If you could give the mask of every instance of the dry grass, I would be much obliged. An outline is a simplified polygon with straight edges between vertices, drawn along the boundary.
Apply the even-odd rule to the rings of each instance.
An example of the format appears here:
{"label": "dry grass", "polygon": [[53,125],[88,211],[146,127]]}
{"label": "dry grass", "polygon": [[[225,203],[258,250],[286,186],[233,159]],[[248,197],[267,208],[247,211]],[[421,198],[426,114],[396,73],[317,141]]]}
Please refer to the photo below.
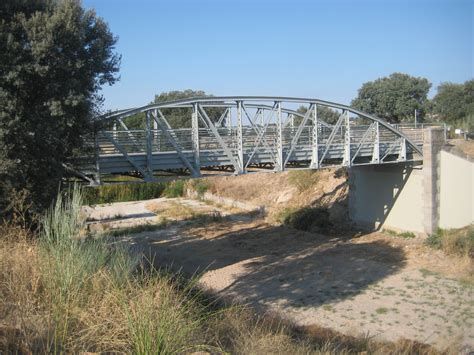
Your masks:
{"label": "dry grass", "polygon": [[436,353],[430,348],[419,348],[415,343],[380,344],[363,337],[348,342],[333,334],[309,335],[274,317],[260,317],[247,307],[223,307],[206,297],[196,288],[194,283],[155,269],[118,245],[112,245],[104,239],[95,240],[79,238],[84,229],[83,218],[79,212],[80,196],[73,195],[71,200],[59,201],[45,218],[41,238],[37,241],[28,239],[26,233],[11,225],[3,226],[0,247],[0,353],[47,353],[54,352],[75,353],[88,352],[169,354],[202,351],[217,354],[224,353],[247,354],[307,354],[359,352],[384,353]]}

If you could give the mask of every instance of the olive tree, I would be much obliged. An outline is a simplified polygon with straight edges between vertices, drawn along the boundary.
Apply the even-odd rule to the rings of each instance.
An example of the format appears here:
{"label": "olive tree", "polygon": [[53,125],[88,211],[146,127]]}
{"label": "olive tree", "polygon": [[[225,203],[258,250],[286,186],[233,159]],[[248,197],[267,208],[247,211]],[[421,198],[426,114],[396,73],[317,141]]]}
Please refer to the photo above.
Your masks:
{"label": "olive tree", "polygon": [[40,211],[51,202],[58,190],[59,184],[65,174],[64,165],[83,144],[85,134],[90,132],[91,119],[98,111],[102,102],[99,92],[102,85],[116,83],[120,59],[114,48],[117,40],[110,31],[106,22],[92,11],[83,9],[79,1],[69,0],[56,1],[48,0],[1,0],[0,5],[0,208],[3,213],[8,212],[12,193],[19,191],[29,191],[35,210]]}
{"label": "olive tree", "polygon": [[429,102],[427,97],[431,84],[427,79],[419,77],[414,77],[406,74],[398,73],[394,73],[389,76],[381,78],[371,82],[364,83],[358,92],[358,96],[352,101],[351,105],[355,108],[368,113],[373,114],[390,122],[396,123],[410,121],[414,120],[414,113],[417,109],[418,116],[422,119],[428,107]]}

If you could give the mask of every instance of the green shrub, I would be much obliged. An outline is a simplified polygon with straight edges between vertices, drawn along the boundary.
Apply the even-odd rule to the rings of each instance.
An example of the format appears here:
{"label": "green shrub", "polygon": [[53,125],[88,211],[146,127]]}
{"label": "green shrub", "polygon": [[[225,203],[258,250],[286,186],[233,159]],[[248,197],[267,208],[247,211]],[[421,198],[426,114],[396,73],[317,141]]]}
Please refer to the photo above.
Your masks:
{"label": "green shrub", "polygon": [[288,177],[288,183],[293,186],[297,188],[300,193],[307,190],[313,186],[318,182],[319,174],[317,170],[294,170],[289,172]]}
{"label": "green shrub", "polygon": [[412,232],[403,232],[399,233],[395,231],[387,229],[385,229],[384,232],[390,235],[397,237],[401,237],[407,239],[411,239],[416,237],[416,235]]}
{"label": "green shrub", "polygon": [[210,186],[209,182],[205,179],[196,179],[191,181],[191,186],[197,193],[199,197],[203,196],[206,191],[210,188]]}
{"label": "green shrub", "polygon": [[442,231],[443,230],[439,229],[434,233],[429,235],[425,241],[425,244],[435,249],[440,249],[442,245]]}
{"label": "green shrub", "polygon": [[183,180],[176,180],[169,183],[168,183],[163,192],[163,195],[170,198],[181,197],[184,195],[185,185],[185,181]]}
{"label": "green shrub", "polygon": [[316,229],[321,231],[326,229],[333,224],[329,221],[329,212],[327,208],[317,207],[303,207],[305,208],[297,209],[287,208],[280,212],[278,219],[284,224],[296,229],[301,230],[307,231]]}
{"label": "green shrub", "polygon": [[460,229],[444,230],[439,228],[436,232],[428,237],[425,242],[427,245],[436,249],[441,249],[448,254],[464,256],[465,255],[471,258],[474,258],[474,224]]}
{"label": "green shrub", "polygon": [[123,184],[103,185],[95,187],[88,187],[84,189],[84,202],[87,204],[99,204],[117,202],[121,202],[141,200],[151,199],[160,197],[163,193],[168,183],[158,182],[152,183],[137,183]]}

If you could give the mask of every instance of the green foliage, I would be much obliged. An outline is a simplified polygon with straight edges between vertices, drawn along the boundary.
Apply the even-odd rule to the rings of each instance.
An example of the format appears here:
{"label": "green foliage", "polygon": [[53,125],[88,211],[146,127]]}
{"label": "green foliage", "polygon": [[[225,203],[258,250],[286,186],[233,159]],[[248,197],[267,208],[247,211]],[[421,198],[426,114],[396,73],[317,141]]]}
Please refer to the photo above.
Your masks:
{"label": "green foliage", "polygon": [[195,179],[191,181],[191,186],[197,193],[199,197],[202,197],[206,191],[210,188],[210,186],[209,182],[205,179]]}
{"label": "green foliage", "polygon": [[474,80],[469,80],[462,84],[444,83],[438,86],[436,95],[433,99],[433,113],[439,116],[440,119],[448,123],[463,126],[467,129],[474,130]]}
{"label": "green foliage", "polygon": [[88,187],[84,189],[84,199],[87,204],[99,204],[117,202],[133,201],[151,199],[160,197],[164,193],[165,189],[169,183],[157,182],[155,183],[137,183],[123,184],[103,185],[95,187]]}
{"label": "green foliage", "polygon": [[165,190],[163,191],[163,195],[170,198],[181,197],[184,195],[185,187],[185,181],[183,180],[176,180],[167,184]]}
{"label": "green foliage", "polygon": [[[340,115],[337,111],[325,106],[319,105],[317,105],[317,113],[318,119],[330,124],[335,124],[337,121]],[[297,112],[302,114],[305,115],[308,109],[304,106],[300,106],[297,110]],[[295,125],[299,125],[301,123],[302,119],[301,117],[295,117],[294,121]],[[307,125],[313,125],[311,120],[307,121]]]}
{"label": "green foliage", "polygon": [[[96,316],[101,317],[101,307],[107,307],[106,317],[91,329],[86,328],[81,336],[85,344],[104,341],[94,333],[99,329],[107,334],[100,324],[104,324],[106,328],[113,328],[114,337],[104,338],[109,341],[118,335],[122,338],[113,345],[123,353],[170,354],[194,345],[192,338],[201,324],[205,310],[190,292],[190,286],[184,284],[184,288],[178,289],[180,283],[152,268],[147,275],[136,274],[139,259],[120,246],[111,247],[105,239],[81,239],[81,231],[85,226],[80,210],[82,204],[81,191],[75,189],[64,201],[60,196],[56,203],[47,213],[43,223],[43,232],[40,245],[42,289],[45,308],[51,312],[50,319],[53,329],[49,337],[49,352],[64,352],[64,346],[75,344],[73,339],[77,337],[77,328],[82,322],[83,314],[89,310],[91,306],[96,307]],[[108,319],[111,314],[113,318],[112,322]]]}
{"label": "green foliage", "polygon": [[291,170],[288,175],[288,183],[293,186],[297,188],[299,192],[303,192],[314,186],[318,182],[319,174],[317,170]]}
{"label": "green foliage", "polygon": [[474,224],[464,228],[458,229],[445,230],[440,228],[433,234],[428,237],[425,242],[427,245],[436,249],[441,249],[448,254],[462,256],[467,256],[472,259],[474,259]]}
{"label": "green foliage", "polygon": [[314,230],[323,231],[332,225],[329,219],[329,212],[327,208],[319,207],[305,207],[300,209],[294,208],[286,208],[280,212],[278,219],[284,224],[296,229],[306,231]]}
{"label": "green foliage", "polygon": [[30,192],[35,211],[43,211],[50,203],[58,191],[58,186],[65,173],[64,166],[83,144],[84,134],[91,132],[91,118],[98,110],[102,100],[98,92],[103,85],[116,82],[120,58],[113,52],[116,39],[109,30],[107,24],[91,10],[85,11],[78,1],[70,0],[60,1],[38,0],[2,0],[0,4],[0,182],[0,211],[8,212],[8,197],[12,191],[25,189]]}
{"label": "green foliage", "polygon": [[439,229],[435,232],[437,233],[430,234],[425,241],[425,244],[435,249],[440,249],[442,246],[442,231],[443,230]]}
{"label": "green foliage", "polygon": [[390,235],[397,237],[401,237],[407,239],[415,238],[416,236],[414,233],[410,232],[403,232],[399,233],[395,231],[387,229],[383,230]]}
{"label": "green foliage", "polygon": [[358,96],[352,101],[351,105],[355,108],[368,113],[373,114],[390,122],[396,123],[403,122],[413,122],[415,108],[418,113],[418,117],[422,120],[427,109],[428,101],[427,97],[431,84],[427,79],[419,77],[413,77],[406,74],[398,73],[393,73],[388,77],[380,78],[371,82],[364,83],[358,92]]}

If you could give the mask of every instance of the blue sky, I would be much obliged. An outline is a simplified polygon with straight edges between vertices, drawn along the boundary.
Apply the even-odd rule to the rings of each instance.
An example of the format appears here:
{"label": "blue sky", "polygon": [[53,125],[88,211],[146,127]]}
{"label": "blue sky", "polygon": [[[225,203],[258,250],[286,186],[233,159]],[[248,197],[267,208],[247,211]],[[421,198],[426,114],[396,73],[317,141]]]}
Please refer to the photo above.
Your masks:
{"label": "blue sky", "polygon": [[121,80],[113,86],[104,88],[105,109],[114,109],[138,106],[149,103],[159,92],[174,90],[200,89],[215,95],[271,95],[313,97],[348,104],[356,95],[362,83],[397,72],[428,78],[433,85],[430,97],[441,82],[462,82],[473,78],[474,1],[468,0],[371,0],[351,1],[207,0],[83,0],[84,7],[93,9],[108,22],[113,33],[119,37],[117,51],[122,55]]}

